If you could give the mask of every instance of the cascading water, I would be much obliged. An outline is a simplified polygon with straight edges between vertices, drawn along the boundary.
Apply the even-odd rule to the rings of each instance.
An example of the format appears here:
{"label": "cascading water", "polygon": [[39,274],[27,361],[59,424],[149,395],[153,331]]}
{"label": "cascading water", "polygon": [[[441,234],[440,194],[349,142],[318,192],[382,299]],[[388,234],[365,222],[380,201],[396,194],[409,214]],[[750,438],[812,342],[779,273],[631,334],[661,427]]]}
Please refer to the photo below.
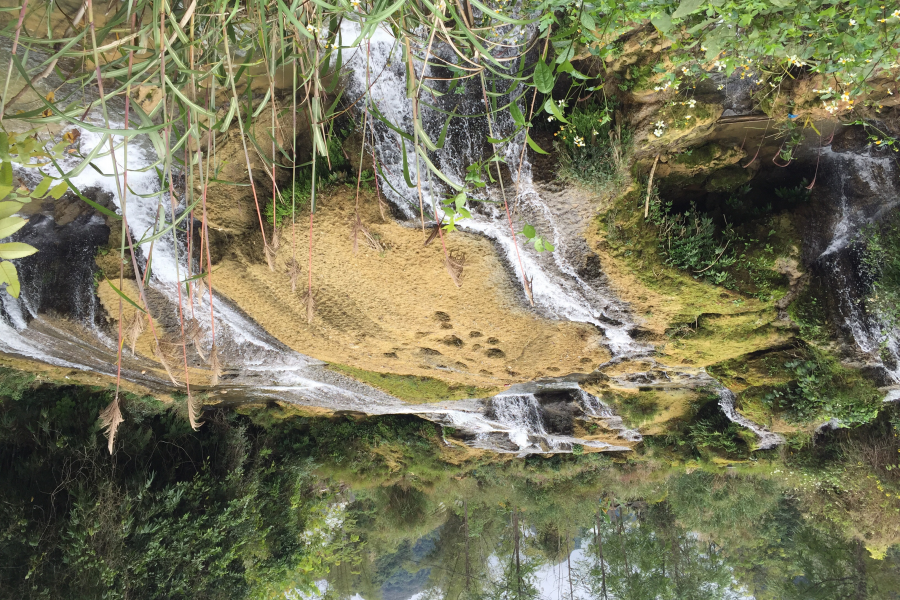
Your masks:
{"label": "cascading water", "polygon": [[[826,279],[837,300],[837,309],[848,332],[860,350],[872,359],[895,385],[900,385],[900,332],[885,323],[866,308],[866,285],[861,276],[858,257],[858,244],[865,226],[880,219],[900,201],[894,182],[894,161],[892,157],[833,152],[829,149],[824,151],[822,158],[829,174],[829,189],[835,192],[839,217],[826,247],[817,258],[815,266]],[[890,391],[886,400],[900,399],[900,391]]]}
{"label": "cascading water", "polygon": [[[462,230],[483,234],[497,244],[521,286],[524,275],[530,281],[531,295],[538,310],[548,317],[590,323],[604,331],[607,345],[614,355],[646,353],[650,348],[635,342],[627,333],[632,324],[626,308],[608,289],[592,285],[579,276],[569,259],[568,240],[561,233],[554,210],[566,210],[548,205],[533,183],[527,154],[523,154],[524,132],[519,132],[497,150],[504,158],[514,186],[489,185],[485,194],[467,204],[473,217],[457,223]],[[412,222],[420,217],[418,190],[420,186],[426,217],[440,222],[445,216],[441,203],[451,190],[428,170],[410,142],[371,115],[379,114],[412,136],[414,119],[412,102],[406,95],[406,69],[403,59],[403,46],[389,33],[380,29],[377,34],[360,45],[347,62],[346,88],[351,97],[365,98],[366,121],[370,124],[364,137],[374,140],[374,150],[381,168],[381,189],[402,215]],[[450,122],[442,148],[429,153],[430,160],[455,184],[464,186],[468,167],[486,159],[492,152],[487,142],[489,134],[498,139],[508,137],[515,129],[512,118],[503,111],[497,111],[490,122],[484,117],[470,117]],[[421,120],[431,140],[439,140],[447,114],[474,115],[484,114],[485,102],[480,79],[472,78],[454,90],[441,80],[440,68],[430,62],[422,74],[423,64],[415,65],[420,77],[435,77],[428,82],[443,94],[420,106]],[[553,253],[539,253],[513,237],[503,205],[504,196],[519,221],[531,223],[547,239],[552,239],[556,249]],[[453,64],[452,52],[436,44],[432,49],[432,60]],[[345,22],[342,31],[345,40],[354,39],[360,30],[357,24]],[[501,102],[505,103],[519,95],[514,89]]]}
{"label": "cascading water", "polygon": [[[187,316],[196,315],[205,333],[204,350],[208,352],[213,342],[208,317],[212,303],[216,326],[215,343],[226,369],[222,384],[212,391],[236,399],[277,399],[304,405],[371,414],[415,414],[460,431],[472,446],[519,454],[571,451],[577,444],[600,450],[628,450],[627,446],[576,438],[563,432],[548,431],[539,394],[529,390],[511,391],[488,399],[413,406],[324,368],[324,364],[283,346],[227,300],[202,288],[189,297],[184,293],[180,307]],[[645,355],[651,348],[633,341],[627,331],[633,326],[626,307],[604,285],[580,276],[571,259],[578,253],[560,227],[560,215],[569,208],[549,201],[533,181],[521,133],[502,148],[513,184],[505,190],[512,210],[557,246],[553,253],[540,253],[519,244],[509,229],[498,186],[490,186],[482,204],[471,206],[473,217],[460,223],[461,228],[494,239],[520,283],[527,274],[536,308],[548,317],[591,323],[604,331],[607,345],[616,359]],[[348,64],[347,92],[361,96],[370,89],[365,107],[380,171],[381,189],[407,219],[418,218],[417,184],[421,186],[426,211],[440,221],[444,186],[423,171],[410,144],[371,117],[374,106],[389,121],[413,132],[411,104],[401,91],[406,89],[405,69],[396,39],[382,31],[356,49]],[[48,318],[36,300],[40,291],[23,280],[23,296],[16,302],[4,294],[0,320],[0,351],[64,367],[115,374],[117,342],[114,334],[97,325],[98,304],[89,280],[73,296],[81,308],[70,312],[71,319]],[[114,156],[120,173],[128,170],[127,217],[131,233],[136,243],[173,220],[168,193],[160,193],[160,181],[151,166],[157,159],[157,150],[142,135],[129,138],[127,166],[120,138],[113,138],[117,148],[112,156],[105,150],[71,181],[81,189],[109,195],[121,212],[113,165]],[[178,285],[188,276],[186,238],[167,234],[154,243],[148,287],[153,310],[173,316],[179,312]],[[488,128],[484,118],[468,118],[451,122],[443,149],[428,155],[453,182],[463,183],[467,166],[492,153],[485,143]],[[581,390],[576,382],[553,382],[584,415],[603,420],[623,442],[640,442],[640,434],[627,428],[600,400]],[[468,93],[443,95],[435,105],[462,114],[476,114],[484,109],[480,82],[472,79]],[[156,387],[167,387],[166,381],[145,371],[158,365],[151,358],[124,354],[123,378]],[[424,108],[422,118],[425,129],[436,141],[445,119],[439,110]],[[81,155],[88,155],[101,141],[100,135],[81,130]],[[507,116],[492,124],[495,138],[509,134],[514,126]],[[138,243],[139,268],[145,270],[151,245]],[[204,363],[192,351],[188,364],[193,369],[204,369]],[[345,22],[344,37],[355,36],[354,24]],[[177,200],[175,219],[186,209],[184,199]],[[104,125],[98,114],[90,113],[87,121]],[[86,225],[106,227],[96,215]],[[122,115],[122,107],[111,103],[112,115]],[[78,163],[74,159],[62,167],[69,170]],[[414,188],[406,185],[406,174]]]}

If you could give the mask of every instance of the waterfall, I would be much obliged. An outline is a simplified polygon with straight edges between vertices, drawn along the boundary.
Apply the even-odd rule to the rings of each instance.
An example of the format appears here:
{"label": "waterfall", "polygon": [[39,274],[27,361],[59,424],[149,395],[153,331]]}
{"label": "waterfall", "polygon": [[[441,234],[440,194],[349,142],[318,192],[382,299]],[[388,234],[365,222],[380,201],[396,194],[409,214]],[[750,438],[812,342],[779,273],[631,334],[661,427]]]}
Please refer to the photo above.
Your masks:
{"label": "waterfall", "polygon": [[[823,151],[823,158],[830,174],[830,188],[838,194],[837,202],[840,215],[825,249],[816,260],[816,267],[823,273],[836,298],[838,311],[843,318],[846,329],[859,349],[872,358],[895,384],[900,384],[900,332],[892,329],[865,307],[866,284],[860,272],[856,251],[863,227],[881,218],[898,204],[898,193],[893,185],[894,167],[892,157],[867,156],[850,153],[835,153],[829,149]],[[900,393],[892,392],[886,399],[900,399]],[[887,353],[891,358],[886,365],[881,352]]]}
{"label": "waterfall", "polygon": [[597,417],[604,422],[607,428],[618,432],[618,438],[632,442],[639,442],[643,440],[643,437],[639,431],[627,427],[624,423],[622,417],[615,415],[611,408],[601,400],[595,396],[579,388],[578,393],[581,406],[584,408],[585,412],[593,416]]}
{"label": "waterfall", "polygon": [[[631,339],[627,331],[633,326],[627,309],[609,289],[590,284],[578,275],[569,258],[571,241],[562,234],[555,211],[566,209],[548,204],[532,180],[527,152],[519,170],[525,133],[520,131],[498,150],[505,159],[513,185],[505,184],[505,199],[518,216],[515,221],[520,229],[525,219],[557,247],[553,253],[539,253],[511,234],[499,185],[491,184],[466,204],[473,217],[458,222],[459,229],[488,237],[499,247],[520,288],[524,290],[522,268],[530,282],[535,306],[544,316],[593,324],[604,331],[607,345],[614,355],[646,353],[650,348]],[[366,98],[359,103],[369,114],[364,120],[370,124],[364,134],[368,146],[374,140],[375,154],[381,167],[380,188],[406,219],[412,222],[419,220],[419,202],[417,186],[421,187],[426,220],[439,221],[444,217],[441,201],[450,195],[450,188],[429,172],[408,141],[372,116],[377,112],[409,134],[413,134],[413,104],[406,94],[406,78],[402,45],[388,31],[380,29],[372,39],[362,41],[347,61],[346,90],[350,98]],[[443,148],[428,153],[431,161],[455,184],[464,185],[467,167],[489,157],[492,152],[486,141],[490,131],[486,117],[451,120]],[[472,78],[462,84],[464,93],[450,89],[446,81],[429,80],[442,95],[428,99],[434,109],[422,102],[420,109],[423,126],[431,140],[439,139],[447,114],[474,115],[485,112],[480,80]],[[506,110],[492,116],[493,137],[500,139],[510,136],[516,127]],[[359,25],[345,20],[341,30],[344,40],[357,39]],[[431,54],[452,63],[455,59],[449,50],[436,43]],[[441,77],[440,68],[429,64],[423,76]],[[498,102],[504,103],[515,98],[522,91],[516,88]],[[416,63],[417,73],[422,77],[422,63]],[[404,164],[413,188],[407,185]]]}
{"label": "waterfall", "polygon": [[751,421],[739,413],[735,408],[735,404],[736,398],[733,392],[714,380],[715,384],[713,388],[719,396],[719,405],[729,420],[748,429],[757,435],[757,449],[764,450],[773,448],[784,443],[785,441],[784,437],[765,428]]}
{"label": "waterfall", "polygon": [[[601,450],[625,450],[629,448],[548,431],[540,394],[524,391],[504,393],[483,401],[448,402],[441,405],[411,405],[325,368],[324,363],[283,346],[227,299],[204,289],[190,297],[183,293],[180,307],[186,315],[196,314],[205,335],[205,352],[213,343],[208,318],[212,304],[216,325],[216,346],[226,371],[216,399],[270,400],[371,414],[415,414],[460,431],[474,447],[519,454],[572,451],[576,444]],[[505,196],[520,228],[527,221],[556,246],[555,252],[538,253],[511,234],[499,185],[491,184],[467,205],[473,216],[458,223],[462,230],[492,239],[521,290],[525,270],[538,314],[550,318],[590,323],[604,332],[607,346],[616,360],[645,356],[653,347],[635,342],[628,334],[634,323],[626,305],[597,277],[582,276],[574,266],[581,250],[559,218],[572,208],[532,179],[532,165],[523,153],[524,132],[511,136],[514,126],[509,114],[497,114],[492,136],[509,140],[497,148],[506,161]],[[373,146],[377,158],[380,189],[408,222],[419,218],[418,184],[425,209],[432,222],[444,218],[441,203],[450,187],[425,170],[410,143],[374,117],[375,110],[396,127],[413,134],[412,102],[406,97],[406,70],[402,49],[391,33],[381,29],[347,53],[345,97],[365,99],[357,104],[367,113],[367,144]],[[97,300],[88,280],[72,296],[86,311],[67,323],[42,313],[36,291],[25,286],[19,301],[4,295],[0,316],[0,351],[63,367],[115,374],[117,339],[97,324]],[[115,206],[122,212],[114,171],[127,172],[126,211],[140,269],[146,269],[151,244],[138,242],[173,219],[171,201],[156,172],[157,150],[143,134],[129,138],[127,164],[122,146],[111,155],[106,148],[71,180],[78,188],[110,195]],[[491,155],[486,118],[457,118],[450,123],[442,150],[428,152],[429,159],[453,182],[462,186],[469,166]],[[169,234],[155,241],[148,288],[154,293],[154,310],[171,323],[179,308],[179,288],[188,273],[186,236]],[[436,142],[449,113],[471,115],[485,112],[480,80],[470,77],[457,92],[436,78],[428,83],[444,95],[428,98],[434,107],[421,106],[423,131]],[[606,405],[571,382],[559,382],[586,414],[599,417],[626,442],[640,441],[640,434],[625,427]],[[148,372],[158,366],[152,358],[125,354],[122,374],[127,380],[168,389],[168,382]],[[81,128],[81,155],[90,155],[103,138]],[[113,129],[123,127],[122,105],[116,99],[110,102]],[[359,25],[345,20],[341,29],[345,41],[358,37]],[[450,62],[456,60],[448,49],[436,44],[432,54]],[[85,115],[88,122],[106,127],[97,110]],[[176,197],[175,219],[186,210],[185,199]],[[62,163],[63,170],[72,170],[80,161],[75,157]],[[204,369],[204,363],[191,354],[190,368]],[[429,64],[425,74],[440,76],[439,69]],[[94,225],[104,226],[101,218],[94,216]],[[507,100],[522,92],[510,90]]]}

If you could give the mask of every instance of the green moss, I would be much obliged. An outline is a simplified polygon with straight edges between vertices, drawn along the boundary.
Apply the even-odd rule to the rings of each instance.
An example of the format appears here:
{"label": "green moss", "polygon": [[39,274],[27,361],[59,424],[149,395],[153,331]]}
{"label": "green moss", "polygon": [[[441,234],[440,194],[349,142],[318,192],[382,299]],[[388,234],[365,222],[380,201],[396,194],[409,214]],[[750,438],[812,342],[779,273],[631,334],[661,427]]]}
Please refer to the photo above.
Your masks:
{"label": "green moss", "polygon": [[791,318],[800,328],[800,336],[804,339],[809,341],[820,342],[828,339],[831,329],[825,303],[819,290],[808,286],[798,296],[794,302],[789,305],[788,313]]}
{"label": "green moss", "polygon": [[684,165],[691,168],[703,166],[708,164],[723,153],[723,149],[715,143],[711,143],[685,151],[672,157],[672,161],[677,164]]}
{"label": "green moss", "polygon": [[627,427],[636,428],[652,420],[663,410],[657,392],[641,390],[638,394],[616,395],[605,395],[603,400],[607,400],[613,405],[615,413],[622,417]]}
{"label": "green moss", "polygon": [[716,171],[710,176],[705,185],[706,189],[711,192],[727,192],[747,183],[753,178],[754,173],[737,165],[733,165]]}
{"label": "green moss", "polygon": [[474,386],[453,385],[434,378],[418,376],[374,372],[338,364],[330,364],[329,368],[377,388],[405,401],[412,403],[426,403],[484,397],[493,395],[498,392],[499,388],[481,388]]}

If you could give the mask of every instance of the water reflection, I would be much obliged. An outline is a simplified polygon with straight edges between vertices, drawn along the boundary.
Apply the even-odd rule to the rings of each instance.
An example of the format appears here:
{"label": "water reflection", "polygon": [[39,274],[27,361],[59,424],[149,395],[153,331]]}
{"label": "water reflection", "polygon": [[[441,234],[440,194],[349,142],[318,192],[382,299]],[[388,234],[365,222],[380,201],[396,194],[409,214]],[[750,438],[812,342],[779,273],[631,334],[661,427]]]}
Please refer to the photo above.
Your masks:
{"label": "water reflection", "polygon": [[[669,462],[648,451],[617,457],[600,453],[519,459],[445,443],[435,424],[407,416],[360,420],[307,418],[273,407],[235,412],[209,411],[199,432],[192,431],[179,410],[148,398],[126,398],[128,416],[110,457],[96,415],[110,401],[109,391],[35,384],[31,376],[0,369],[0,598],[78,598],[402,600],[775,599],[897,599],[900,588],[900,565],[893,500],[862,495],[859,487],[841,486],[835,474],[853,475],[833,458],[815,468],[834,482],[811,494],[783,487],[800,483],[778,473],[786,463],[775,455],[730,469],[711,461]],[[819,499],[849,501],[825,521],[810,505]],[[892,432],[875,442],[895,444]]]}
{"label": "water reflection", "polygon": [[570,488],[519,486],[513,481],[463,480],[433,495],[400,486],[364,492],[347,506],[348,521],[360,539],[353,561],[336,566],[318,584],[321,594],[296,594],[305,598],[385,600],[417,600],[469,598],[506,600],[631,599],[898,598],[898,552],[893,552],[883,561],[872,560],[862,542],[835,538],[834,532],[804,518],[797,502],[765,479],[743,476],[726,476],[700,471],[671,477],[663,485],[666,497],[621,502],[586,484],[577,491]]}

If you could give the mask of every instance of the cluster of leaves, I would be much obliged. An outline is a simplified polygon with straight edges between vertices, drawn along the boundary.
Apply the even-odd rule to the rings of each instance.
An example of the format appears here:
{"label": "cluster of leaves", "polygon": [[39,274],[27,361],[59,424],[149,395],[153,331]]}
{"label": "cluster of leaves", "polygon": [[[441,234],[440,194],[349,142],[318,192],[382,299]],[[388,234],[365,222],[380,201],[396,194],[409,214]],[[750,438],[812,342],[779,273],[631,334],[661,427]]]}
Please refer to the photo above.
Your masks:
{"label": "cluster of leaves", "polygon": [[818,0],[802,3],[791,0],[773,0],[769,2],[741,2],[737,0],[682,0],[670,4],[678,7],[673,11],[648,6],[647,10],[653,13],[650,20],[660,31],[680,40],[685,48],[699,48],[701,61],[718,60],[729,73],[748,60],[768,66],[781,65],[785,70],[798,65],[807,66],[814,72],[838,76],[848,86],[861,87],[879,70],[896,68],[897,53],[895,32],[900,20],[887,5],[865,0],[853,0],[837,3],[830,0]]}
{"label": "cluster of leaves", "polygon": [[[46,150],[33,131],[23,134],[9,134],[0,130],[0,195],[0,240],[10,237],[26,225],[27,219],[15,216],[27,203],[49,196],[57,200],[68,190],[67,181],[58,181],[52,177],[44,175],[41,182],[31,191],[19,180],[20,184],[16,187],[13,166],[31,169],[38,169],[60,160],[69,144],[67,140],[62,141],[50,150]],[[0,284],[6,284],[6,292],[17,299],[20,291],[20,284],[16,267],[10,260],[27,257],[38,251],[33,246],[19,242],[1,242],[0,250],[0,264]]]}
{"label": "cluster of leaves", "polygon": [[96,417],[110,400],[109,392],[71,386],[27,385],[16,372],[0,369],[0,456],[0,523],[0,555],[6,568],[0,570],[0,598],[216,598],[270,597],[287,589],[312,590],[314,575],[347,558],[347,540],[332,532],[328,508],[335,500],[333,495],[314,492],[315,478],[306,457],[297,450],[308,445],[306,436],[297,430],[286,430],[273,437],[236,415],[214,414],[200,433],[193,433],[184,419],[154,399],[129,396],[125,408],[130,417],[118,432],[126,451],[109,456]]}
{"label": "cluster of leaves", "polygon": [[611,101],[601,102],[592,102],[574,107],[567,115],[567,120],[554,135],[556,139],[555,143],[560,164],[560,175],[566,179],[579,182],[591,188],[603,189],[621,184],[625,177],[628,151],[631,134],[629,129],[614,125],[613,118],[615,106]]}
{"label": "cluster of leaves", "polygon": [[837,419],[845,426],[865,424],[876,418],[881,407],[883,394],[869,381],[865,379],[856,371],[843,367],[837,360],[821,351],[810,348],[804,355],[784,363],[783,368],[791,378],[789,382],[775,387],[763,396],[762,401],[776,411],[783,411],[791,421],[804,423]]}
{"label": "cluster of leaves", "polygon": [[680,269],[690,271],[695,278],[700,278],[718,285],[733,286],[733,277],[727,269],[738,261],[734,246],[728,248],[734,242],[735,234],[729,225],[720,237],[712,217],[700,211],[693,204],[689,210],[680,213],[672,210],[672,200],[662,201],[655,197],[650,206],[650,221],[659,228],[659,249],[666,258],[666,263]]}

